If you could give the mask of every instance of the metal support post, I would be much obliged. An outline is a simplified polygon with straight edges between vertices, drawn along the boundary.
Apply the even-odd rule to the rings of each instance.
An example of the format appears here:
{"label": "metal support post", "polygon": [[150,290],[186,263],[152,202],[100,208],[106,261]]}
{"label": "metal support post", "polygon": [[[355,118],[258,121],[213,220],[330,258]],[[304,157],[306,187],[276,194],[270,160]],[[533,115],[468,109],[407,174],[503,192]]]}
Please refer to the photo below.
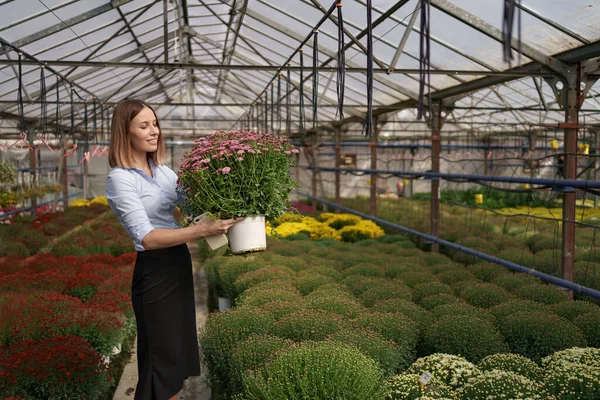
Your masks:
{"label": "metal support post", "polygon": [[[63,210],[66,210],[68,207],[69,201],[69,197],[68,174],[68,168],[67,157],[64,157],[64,155],[61,151],[62,162],[63,168],[62,172],[63,192]],[[65,147],[65,151],[66,153],[66,149]],[[66,142],[66,139],[62,139],[65,140]]]}
{"label": "metal support post", "polygon": [[490,151],[489,147],[485,147],[487,148],[484,148],[484,155],[483,159],[484,163],[484,175],[489,175],[489,166],[488,155]]}
{"label": "metal support post", "polygon": [[[576,191],[572,190],[564,193],[563,201],[562,252],[562,275],[563,279],[573,282],[574,276],[574,246],[576,203]],[[576,179],[577,169],[577,128],[566,128],[564,135],[564,179]],[[565,122],[574,126],[578,125],[579,107],[578,101],[579,95],[579,78],[575,79],[569,79],[569,87],[567,88]]]}
{"label": "metal support post", "polygon": [[[598,156],[600,156],[600,130],[596,130],[598,131],[595,131],[595,142],[594,144],[596,148],[596,152],[594,154],[594,180],[597,181],[598,179],[598,167],[600,167],[599,163],[598,162]],[[598,208],[598,196],[594,196],[594,208]]]}
{"label": "metal support post", "polygon": [[[56,182],[61,182],[63,175],[63,171],[66,165],[64,161],[64,156],[66,149],[66,140],[64,134],[60,140],[59,158],[59,162],[57,168],[56,178]],[[58,204],[60,197],[59,192],[55,192],[52,207],[52,213],[57,211]],[[63,196],[64,194],[64,185],[63,187]],[[61,184],[66,185],[64,182]]]}
{"label": "metal support post", "polygon": [[[314,168],[311,172],[311,195],[316,198],[317,196],[317,175],[318,171]],[[316,211],[316,207],[317,203],[316,200],[312,200],[312,206]]]}
{"label": "metal support post", "polygon": [[[560,82],[556,79],[548,80],[557,98],[557,103],[562,106],[565,111],[564,158],[563,179],[576,179],[577,173],[577,137],[579,112],[584,101],[586,88],[581,86],[585,79],[583,75],[581,64],[570,65],[565,75],[565,80]],[[574,281],[575,226],[576,208],[576,190],[571,188],[565,188],[563,195],[563,213],[562,236],[562,278],[571,282]]]}
{"label": "metal support post", "polygon": [[[444,120],[442,113],[442,106],[441,102],[434,102],[433,101],[431,111],[432,147],[431,170],[436,173],[440,173],[441,134],[441,131]],[[439,189],[440,183],[439,178],[433,178],[431,182],[430,234],[435,237],[440,237],[440,206]],[[438,253],[439,251],[439,243],[434,241],[431,245],[431,252]]]}
{"label": "metal support post", "polygon": [[86,159],[83,162],[83,197],[84,199],[88,199],[89,192],[88,188],[89,184],[89,164]]}
{"label": "metal support post", "polygon": [[[337,126],[335,134],[335,167],[340,169],[341,161],[341,149],[340,145],[341,141],[341,127]],[[340,183],[340,179],[341,175],[339,170],[335,172],[335,202],[337,205],[341,205]],[[340,210],[336,208],[336,213],[340,213]]]}

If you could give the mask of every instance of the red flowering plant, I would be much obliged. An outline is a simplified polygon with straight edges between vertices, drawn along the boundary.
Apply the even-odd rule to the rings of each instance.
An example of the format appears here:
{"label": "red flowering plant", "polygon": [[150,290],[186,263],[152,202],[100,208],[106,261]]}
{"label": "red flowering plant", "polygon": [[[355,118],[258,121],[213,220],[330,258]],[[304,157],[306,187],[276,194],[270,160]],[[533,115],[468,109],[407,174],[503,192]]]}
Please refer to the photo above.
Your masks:
{"label": "red flowering plant", "polygon": [[58,334],[57,329],[57,324],[65,313],[69,317],[82,307],[82,303],[80,299],[48,291],[31,291],[23,293],[11,292],[0,294],[0,345],[8,345],[25,340],[35,340]]}
{"label": "red flowering plant", "polygon": [[129,252],[118,256],[118,258],[120,265],[126,265],[130,264],[135,263],[137,257],[137,253],[135,252]]}
{"label": "red flowering plant", "polygon": [[54,292],[33,291],[26,293],[8,293],[0,296],[0,345],[10,345],[25,340],[38,340],[49,337],[64,334],[73,334],[81,337],[87,341],[102,355],[110,355],[114,346],[121,342],[124,332],[122,328],[126,321],[122,314],[85,306],[79,298],[67,296]]}
{"label": "red flowering plant", "polygon": [[26,270],[20,271],[14,274],[0,275],[0,292],[6,293],[7,291],[18,292],[27,292],[33,290],[47,290],[59,292],[64,292],[69,286],[72,277],[56,269],[37,273]]}
{"label": "red flowering plant", "polygon": [[99,354],[95,352],[88,342],[76,336],[67,335],[53,337],[37,341],[25,341],[9,346],[0,346],[0,398],[49,399],[65,400],[78,399],[96,399],[109,388],[111,379],[106,365]]}
{"label": "red flowering plant", "polygon": [[135,331],[135,320],[130,295],[129,295],[117,290],[98,293],[85,303],[86,308],[107,312],[117,316],[122,324],[122,336],[126,337]]}
{"label": "red flowering plant", "polygon": [[290,168],[294,166],[298,151],[285,139],[279,139],[274,135],[250,131],[226,133],[222,131],[196,140],[194,149],[185,155],[179,171],[178,189],[181,210],[185,217],[184,224],[189,224],[195,217],[206,213],[217,218],[247,217],[257,215],[263,215],[267,217],[277,217],[287,211],[289,194],[296,184],[290,174]]}
{"label": "red flowering plant", "polygon": [[127,294],[131,293],[132,278],[133,272],[133,268],[130,268],[130,272],[125,272],[121,267],[119,273],[111,277],[100,284],[97,288],[97,292],[100,293],[108,291],[117,290]]}
{"label": "red flowering plant", "polygon": [[96,294],[89,300],[85,304],[86,307],[93,308],[105,311],[117,313],[121,313],[127,317],[133,319],[134,315],[130,296],[118,290],[110,290],[112,291],[101,292]]}

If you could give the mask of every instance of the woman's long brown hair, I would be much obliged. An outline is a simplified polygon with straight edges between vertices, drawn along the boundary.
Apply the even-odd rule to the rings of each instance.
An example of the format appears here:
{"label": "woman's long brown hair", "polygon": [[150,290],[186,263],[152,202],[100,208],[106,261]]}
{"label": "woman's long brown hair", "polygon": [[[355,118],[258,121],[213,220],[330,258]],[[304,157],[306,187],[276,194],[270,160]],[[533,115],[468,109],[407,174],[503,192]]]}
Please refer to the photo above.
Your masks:
{"label": "woman's long brown hair", "polygon": [[[157,121],[157,126],[160,131],[160,125],[154,109],[148,104],[141,100],[132,99],[128,99],[120,102],[115,108],[113,115],[111,126],[111,136],[109,154],[109,164],[111,168],[118,166],[122,168],[129,168],[133,167],[133,162],[131,155],[131,143],[129,137],[129,127],[132,120],[145,108],[152,110]],[[163,165],[166,152],[162,131],[161,132],[158,138],[158,147],[156,151],[148,154],[148,157],[157,165]]]}

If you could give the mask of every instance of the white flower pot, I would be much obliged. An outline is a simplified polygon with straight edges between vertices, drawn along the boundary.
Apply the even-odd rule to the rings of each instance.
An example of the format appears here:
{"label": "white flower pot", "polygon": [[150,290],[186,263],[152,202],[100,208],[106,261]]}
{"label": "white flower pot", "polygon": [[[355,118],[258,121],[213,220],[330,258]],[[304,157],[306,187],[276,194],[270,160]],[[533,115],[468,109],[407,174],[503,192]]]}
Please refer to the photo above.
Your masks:
{"label": "white flower pot", "polygon": [[264,216],[260,215],[261,216],[246,217],[244,221],[234,224],[228,231],[228,236],[231,250],[233,254],[240,254],[248,252],[262,251],[266,250],[266,228]]}
{"label": "white flower pot", "polygon": [[224,235],[224,234],[221,234],[217,235],[209,236],[205,237],[205,240],[211,250],[215,250],[227,244],[228,242],[227,236]]}
{"label": "white flower pot", "polygon": [[224,311],[231,308],[231,300],[228,298],[222,297],[218,297],[218,310],[220,311]]}

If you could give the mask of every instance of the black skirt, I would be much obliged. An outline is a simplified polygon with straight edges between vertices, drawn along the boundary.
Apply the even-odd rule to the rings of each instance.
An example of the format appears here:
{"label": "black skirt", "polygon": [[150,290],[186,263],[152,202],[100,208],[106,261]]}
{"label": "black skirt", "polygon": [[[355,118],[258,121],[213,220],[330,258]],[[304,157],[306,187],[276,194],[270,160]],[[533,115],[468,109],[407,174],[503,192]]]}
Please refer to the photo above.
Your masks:
{"label": "black skirt", "polygon": [[168,248],[138,252],[132,283],[132,301],[136,320],[138,340],[137,351],[139,380],[135,391],[135,400],[168,400],[182,390],[183,382],[187,377],[200,375],[200,368],[197,335],[192,265],[190,254],[186,244]]}

